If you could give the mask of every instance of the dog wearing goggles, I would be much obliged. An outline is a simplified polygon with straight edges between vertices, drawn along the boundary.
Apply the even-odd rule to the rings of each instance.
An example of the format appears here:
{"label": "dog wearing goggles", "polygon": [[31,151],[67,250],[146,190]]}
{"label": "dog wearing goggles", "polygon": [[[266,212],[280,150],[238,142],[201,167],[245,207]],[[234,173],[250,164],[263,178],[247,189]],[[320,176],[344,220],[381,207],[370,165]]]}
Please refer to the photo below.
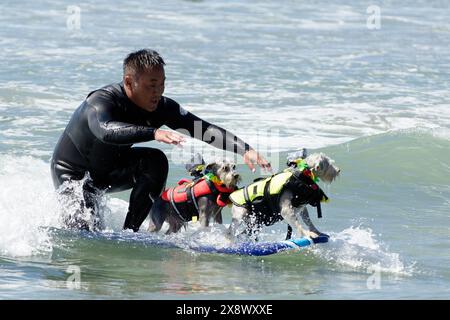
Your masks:
{"label": "dog wearing goggles", "polygon": [[[288,233],[286,238],[290,239],[293,228],[297,236],[314,238],[323,235],[314,225],[311,220],[307,208],[308,204],[317,208],[319,219],[321,215],[321,202],[329,200],[317,183],[320,180],[326,183],[331,183],[339,176],[340,170],[329,157],[322,153],[316,153],[306,156],[306,148],[301,151],[289,156],[287,162],[288,168],[268,178],[259,178],[253,183],[232,193],[229,199],[233,202],[232,211],[232,220],[228,230],[228,236],[232,241],[238,234],[249,236],[255,240],[263,225],[269,226],[279,221],[283,221],[288,224]],[[241,233],[238,229],[243,223],[246,229]],[[308,229],[304,228],[300,222],[298,217],[299,215]]]}

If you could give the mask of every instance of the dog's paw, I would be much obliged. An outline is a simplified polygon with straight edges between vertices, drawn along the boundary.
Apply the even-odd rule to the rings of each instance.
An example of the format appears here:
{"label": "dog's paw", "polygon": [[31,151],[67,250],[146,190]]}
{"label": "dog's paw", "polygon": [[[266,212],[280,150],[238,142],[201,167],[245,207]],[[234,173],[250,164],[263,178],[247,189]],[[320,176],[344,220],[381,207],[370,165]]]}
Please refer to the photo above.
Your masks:
{"label": "dog's paw", "polygon": [[156,227],[153,223],[150,223],[147,230],[149,232],[156,232],[158,231]]}
{"label": "dog's paw", "polygon": [[307,236],[313,239],[314,238],[316,238],[320,236],[321,235],[323,234],[318,234],[312,231],[308,231],[310,232],[307,232]]}

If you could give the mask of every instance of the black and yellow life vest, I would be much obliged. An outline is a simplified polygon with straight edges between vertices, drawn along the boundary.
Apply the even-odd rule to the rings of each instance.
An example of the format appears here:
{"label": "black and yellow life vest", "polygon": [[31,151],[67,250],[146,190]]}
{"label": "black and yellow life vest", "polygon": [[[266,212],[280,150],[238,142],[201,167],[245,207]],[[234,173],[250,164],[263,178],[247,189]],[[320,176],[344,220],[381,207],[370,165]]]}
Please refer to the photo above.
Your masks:
{"label": "black and yellow life vest", "polygon": [[235,205],[248,208],[255,217],[255,223],[269,226],[282,219],[280,212],[279,198],[283,190],[287,188],[293,192],[294,196],[291,203],[293,207],[297,207],[307,204],[317,207],[318,211],[318,216],[321,217],[321,213],[320,202],[328,200],[328,198],[315,181],[311,172],[307,167],[302,170],[296,170],[293,168],[288,168],[283,171],[264,179],[257,180],[253,183],[234,192],[230,195],[230,199]]}

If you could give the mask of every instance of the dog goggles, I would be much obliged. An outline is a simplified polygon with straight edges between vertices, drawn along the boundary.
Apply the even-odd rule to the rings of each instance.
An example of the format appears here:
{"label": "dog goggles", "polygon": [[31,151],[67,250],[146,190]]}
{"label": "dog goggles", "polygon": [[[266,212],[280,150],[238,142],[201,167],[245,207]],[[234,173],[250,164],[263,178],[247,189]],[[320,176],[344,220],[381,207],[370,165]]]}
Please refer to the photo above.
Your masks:
{"label": "dog goggles", "polygon": [[305,175],[309,177],[316,183],[320,182],[319,181],[319,178],[315,176],[313,172],[312,172],[304,159],[300,158],[298,159],[292,160],[291,163],[295,163],[297,168]]}

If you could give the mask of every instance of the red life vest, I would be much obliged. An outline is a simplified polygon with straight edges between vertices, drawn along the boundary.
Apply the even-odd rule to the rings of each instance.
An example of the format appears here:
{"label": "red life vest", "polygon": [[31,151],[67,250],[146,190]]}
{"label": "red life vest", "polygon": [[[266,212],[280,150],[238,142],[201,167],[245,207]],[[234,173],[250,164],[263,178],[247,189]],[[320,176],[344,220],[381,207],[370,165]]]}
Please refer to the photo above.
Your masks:
{"label": "red life vest", "polygon": [[[211,194],[217,194],[216,202],[218,206],[223,207],[230,203],[229,195],[236,190],[233,188],[228,188],[223,185],[217,184],[205,178],[200,178],[202,179],[192,181],[187,179],[183,179],[178,182],[178,186],[167,189],[162,193],[161,198],[165,201],[170,202],[172,206],[181,218],[185,221],[190,221],[193,216],[198,216],[198,211],[197,200],[199,197]],[[186,210],[178,210],[182,208]]]}

